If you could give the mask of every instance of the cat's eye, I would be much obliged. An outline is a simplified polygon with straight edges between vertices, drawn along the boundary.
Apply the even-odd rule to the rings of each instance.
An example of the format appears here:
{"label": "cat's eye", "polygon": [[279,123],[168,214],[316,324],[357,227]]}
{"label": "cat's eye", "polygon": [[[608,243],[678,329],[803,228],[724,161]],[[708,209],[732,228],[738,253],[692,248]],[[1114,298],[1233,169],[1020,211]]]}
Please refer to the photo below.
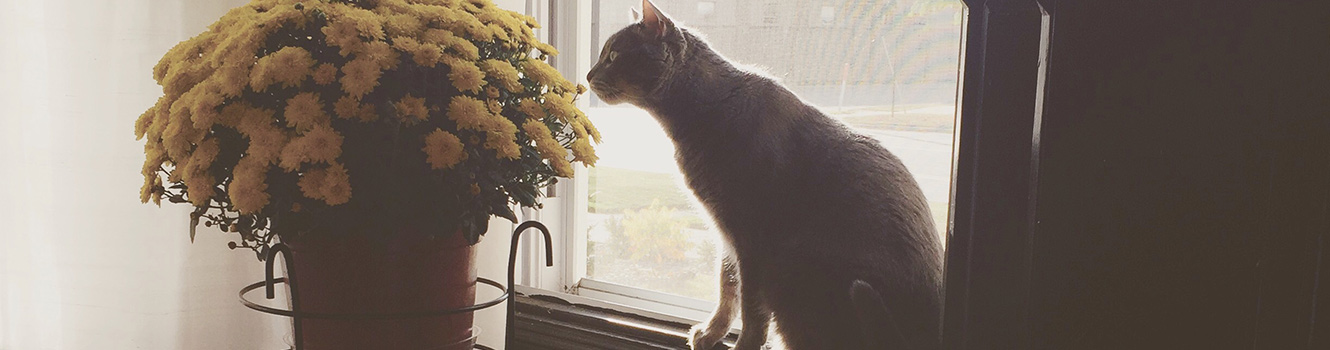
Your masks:
{"label": "cat's eye", "polygon": [[614,61],[617,57],[619,52],[615,51],[611,51],[606,55],[605,62],[606,63],[610,63]]}

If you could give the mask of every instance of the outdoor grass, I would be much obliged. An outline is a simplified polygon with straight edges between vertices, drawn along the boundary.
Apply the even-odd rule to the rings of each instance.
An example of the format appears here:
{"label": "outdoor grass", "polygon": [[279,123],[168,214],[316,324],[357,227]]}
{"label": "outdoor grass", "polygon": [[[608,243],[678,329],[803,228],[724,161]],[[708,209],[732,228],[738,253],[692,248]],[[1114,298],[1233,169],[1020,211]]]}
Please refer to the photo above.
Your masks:
{"label": "outdoor grass", "polygon": [[693,204],[692,198],[684,190],[680,181],[671,174],[640,171],[606,167],[594,167],[589,169],[590,198],[589,211],[593,213],[620,213],[628,209],[635,210],[651,206],[653,201],[658,201],[657,206],[671,208],[690,208]]}

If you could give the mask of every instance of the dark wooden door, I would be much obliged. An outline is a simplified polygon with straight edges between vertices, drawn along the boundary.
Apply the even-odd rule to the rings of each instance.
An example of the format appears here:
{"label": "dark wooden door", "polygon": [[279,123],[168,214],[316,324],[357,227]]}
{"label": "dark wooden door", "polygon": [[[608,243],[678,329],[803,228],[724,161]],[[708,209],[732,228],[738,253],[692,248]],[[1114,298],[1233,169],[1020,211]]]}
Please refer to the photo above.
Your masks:
{"label": "dark wooden door", "polygon": [[949,249],[945,341],[949,349],[1330,349],[1330,282],[1330,223],[1330,86],[1330,7],[1323,2],[1151,1],[1077,1],[992,0],[967,2],[970,8],[952,231]]}

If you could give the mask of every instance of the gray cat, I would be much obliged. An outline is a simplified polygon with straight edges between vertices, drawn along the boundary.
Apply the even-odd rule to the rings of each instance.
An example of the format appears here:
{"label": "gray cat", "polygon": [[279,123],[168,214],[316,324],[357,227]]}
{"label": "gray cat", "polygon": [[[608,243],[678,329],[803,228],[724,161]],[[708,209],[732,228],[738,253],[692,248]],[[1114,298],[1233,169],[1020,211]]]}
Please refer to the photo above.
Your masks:
{"label": "gray cat", "polygon": [[737,312],[741,312],[743,329],[734,349],[757,350],[765,343],[769,324],[773,321],[788,349],[939,349],[943,250],[922,191],[901,162],[871,138],[859,135],[805,102],[771,78],[735,66],[691,30],[677,26],[649,1],[644,0],[641,19],[610,37],[588,79],[592,90],[610,104],[628,102],[646,110],[660,123],[677,147],[676,157],[688,185],[713,217],[729,248],[721,264],[721,295],[719,306],[708,323],[694,327],[689,344],[696,350],[713,348],[726,334]]}

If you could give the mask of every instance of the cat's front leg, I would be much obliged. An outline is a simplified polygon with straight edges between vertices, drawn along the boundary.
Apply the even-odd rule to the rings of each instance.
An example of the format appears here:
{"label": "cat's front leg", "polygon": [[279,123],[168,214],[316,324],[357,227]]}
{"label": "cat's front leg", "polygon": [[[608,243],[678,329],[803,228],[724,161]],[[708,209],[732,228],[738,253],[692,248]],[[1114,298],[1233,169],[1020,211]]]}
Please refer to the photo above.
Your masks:
{"label": "cat's front leg", "polygon": [[772,313],[759,291],[761,278],[755,278],[753,269],[741,269],[740,272],[739,299],[743,328],[732,350],[755,350],[764,349],[767,339],[769,325],[772,319]]}
{"label": "cat's front leg", "polygon": [[720,296],[717,308],[707,323],[696,325],[691,329],[689,343],[691,350],[708,350],[713,348],[726,336],[735,317],[735,313],[739,311],[740,297],[740,280],[738,262],[731,249],[727,249],[720,263]]}

